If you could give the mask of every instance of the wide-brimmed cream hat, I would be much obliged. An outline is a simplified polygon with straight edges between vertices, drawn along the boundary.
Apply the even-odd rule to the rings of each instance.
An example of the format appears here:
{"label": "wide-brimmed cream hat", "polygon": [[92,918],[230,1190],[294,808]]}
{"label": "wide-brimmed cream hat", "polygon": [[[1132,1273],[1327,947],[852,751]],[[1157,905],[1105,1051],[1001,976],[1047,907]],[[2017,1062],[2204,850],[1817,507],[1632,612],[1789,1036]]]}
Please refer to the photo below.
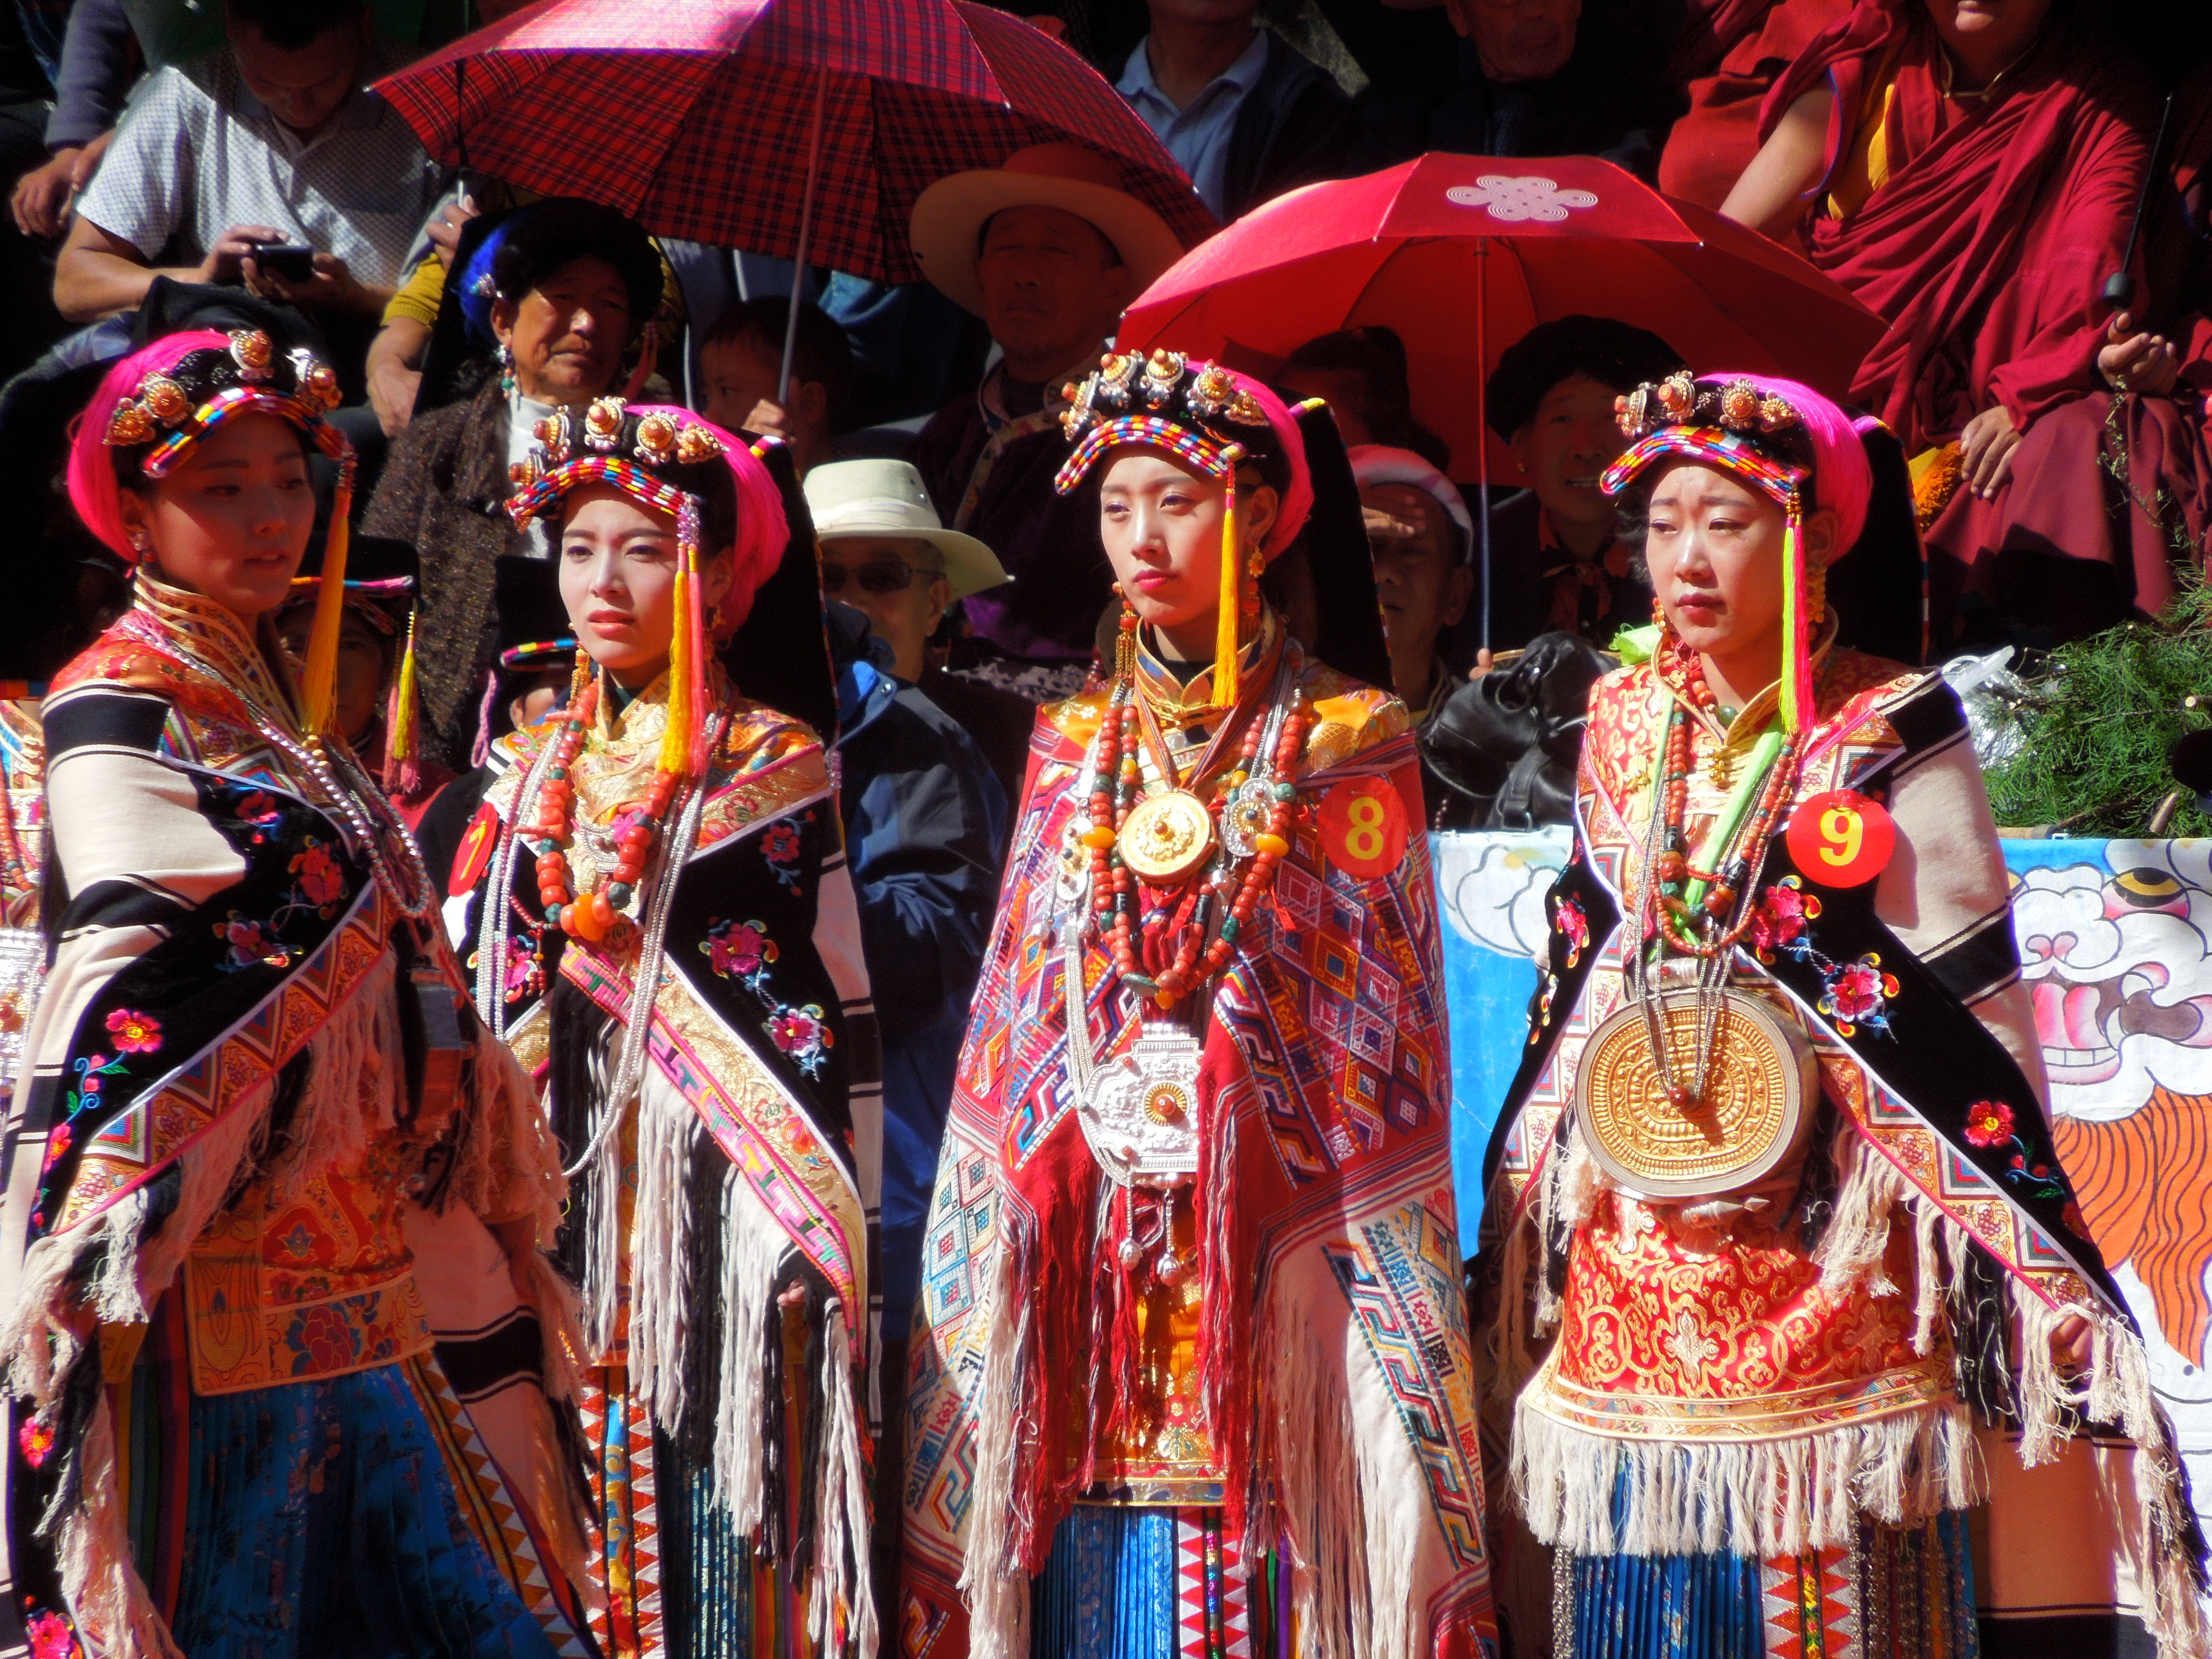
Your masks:
{"label": "wide-brimmed cream hat", "polygon": [[1038,206],[1064,209],[1093,225],[1112,243],[1141,292],[1180,258],[1185,249],[1164,219],[1121,187],[1120,171],[1107,156],[1071,142],[1030,146],[1009,156],[1000,167],[952,173],[932,184],[916,200],[909,222],[913,246],[926,279],[971,313],[981,314],[981,300],[975,274],[979,236],[990,216],[1008,207]]}
{"label": "wide-brimmed cream hat", "polygon": [[1012,580],[988,546],[972,536],[944,527],[916,468],[905,461],[869,458],[818,465],[807,472],[802,486],[818,539],[884,537],[924,541],[940,551],[951,598],[957,599]]}

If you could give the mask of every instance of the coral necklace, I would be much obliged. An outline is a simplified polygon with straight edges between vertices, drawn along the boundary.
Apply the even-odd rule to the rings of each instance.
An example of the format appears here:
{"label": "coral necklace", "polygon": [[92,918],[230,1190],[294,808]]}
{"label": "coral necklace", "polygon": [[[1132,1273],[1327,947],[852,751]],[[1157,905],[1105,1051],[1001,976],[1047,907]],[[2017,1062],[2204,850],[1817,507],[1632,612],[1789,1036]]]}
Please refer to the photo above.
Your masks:
{"label": "coral necklace", "polygon": [[[1167,924],[1176,931],[1170,965],[1154,978],[1142,972],[1137,954],[1140,925],[1137,874],[1121,857],[1121,839],[1140,799],[1140,748],[1148,746],[1170,790],[1181,790],[1180,775],[1155,731],[1146,730],[1135,679],[1135,614],[1124,608],[1115,690],[1097,739],[1088,827],[1080,838],[1090,854],[1091,906],[1123,983],[1164,1012],[1224,969],[1290,848],[1286,833],[1296,811],[1296,769],[1302,755],[1308,717],[1300,705],[1287,710],[1271,757],[1263,830],[1248,836],[1252,852],[1240,876],[1227,856],[1215,856]],[[1222,820],[1252,784],[1266,723],[1258,709],[1246,714],[1237,764],[1224,776],[1206,811],[1213,821],[1215,845],[1235,846],[1222,836]],[[1204,775],[1204,756],[1192,768],[1193,777]]]}
{"label": "coral necklace", "polygon": [[580,898],[573,895],[565,852],[573,839],[575,799],[573,768],[598,705],[601,686],[589,659],[580,649],[567,716],[538,795],[538,817],[528,834],[535,837],[539,896],[547,923],[579,939],[595,944],[606,940],[633,897],[684,775],[665,767],[657,769],[648,791],[644,814],[621,830],[615,840],[618,860],[610,878]]}

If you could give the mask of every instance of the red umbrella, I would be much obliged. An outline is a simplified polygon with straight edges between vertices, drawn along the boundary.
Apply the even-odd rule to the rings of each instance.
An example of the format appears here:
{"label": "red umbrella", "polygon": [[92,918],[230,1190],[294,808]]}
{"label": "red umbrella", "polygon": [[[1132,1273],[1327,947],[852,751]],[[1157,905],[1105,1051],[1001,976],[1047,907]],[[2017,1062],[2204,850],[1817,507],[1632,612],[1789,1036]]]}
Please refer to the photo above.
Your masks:
{"label": "red umbrella", "polygon": [[1268,375],[1304,341],[1340,328],[1381,324],[1396,330],[1407,348],[1415,415],[1452,444],[1457,476],[1485,475],[1496,462],[1485,443],[1481,386],[1503,349],[1538,322],[1580,313],[1615,317],[1665,337],[1692,367],[1784,374],[1842,398],[1864,353],[1884,331],[1883,320],[1809,264],[1717,213],[1661,195],[1618,167],[1591,157],[1496,159],[1435,153],[1372,175],[1313,185],[1273,199],[1188,254],[1152,284],[1127,312],[1118,341],[1124,349],[1162,345]]}
{"label": "red umbrella", "polygon": [[1072,52],[1016,17],[963,0],[544,0],[473,33],[379,83],[376,88],[412,125],[432,155],[541,192],[584,197],[624,210],[653,233],[829,265],[864,276],[902,283],[921,277],[907,229],[913,203],[925,187],[951,173],[996,167],[1015,150],[1048,141],[1081,143],[1119,164],[1124,189],[1158,212],[1188,246],[1214,228],[1194,191],[1152,133],[1110,87]]}

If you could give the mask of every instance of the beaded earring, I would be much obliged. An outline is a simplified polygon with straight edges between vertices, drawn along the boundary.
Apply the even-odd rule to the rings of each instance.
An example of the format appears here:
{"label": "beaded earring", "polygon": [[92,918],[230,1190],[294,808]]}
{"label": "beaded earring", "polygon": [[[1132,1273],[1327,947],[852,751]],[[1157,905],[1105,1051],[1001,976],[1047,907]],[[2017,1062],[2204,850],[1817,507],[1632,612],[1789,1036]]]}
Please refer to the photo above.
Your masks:
{"label": "beaded earring", "polygon": [[515,390],[515,380],[514,374],[514,359],[510,348],[502,343],[497,349],[497,362],[501,370],[500,387],[502,397],[512,398]]}

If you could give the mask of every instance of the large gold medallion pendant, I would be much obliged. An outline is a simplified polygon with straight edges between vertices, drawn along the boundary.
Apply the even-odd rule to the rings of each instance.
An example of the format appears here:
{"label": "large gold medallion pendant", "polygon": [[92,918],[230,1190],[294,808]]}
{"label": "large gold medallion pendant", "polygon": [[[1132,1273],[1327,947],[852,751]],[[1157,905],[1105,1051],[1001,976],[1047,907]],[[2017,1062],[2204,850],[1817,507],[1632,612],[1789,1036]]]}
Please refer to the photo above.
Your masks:
{"label": "large gold medallion pendant", "polygon": [[[1632,1002],[1601,1024],[1584,1048],[1576,1080],[1576,1109],[1595,1162],[1622,1187],[1656,1199],[1715,1196],[1757,1184],[1796,1153],[1812,1128],[1819,1097],[1817,1060],[1804,1035],[1759,998],[1730,991],[1722,993],[1705,1096],[1685,1109],[1671,1101],[1651,1046],[1644,1011]],[[1702,1019],[1697,995],[1692,992],[1663,997],[1657,1012],[1678,1077],[1689,1073]]]}
{"label": "large gold medallion pendant", "polygon": [[1116,846],[1124,864],[1141,879],[1157,885],[1172,885],[1201,868],[1214,849],[1213,822],[1203,802],[1188,790],[1171,789],[1141,800],[1133,807],[1120,830]]}

